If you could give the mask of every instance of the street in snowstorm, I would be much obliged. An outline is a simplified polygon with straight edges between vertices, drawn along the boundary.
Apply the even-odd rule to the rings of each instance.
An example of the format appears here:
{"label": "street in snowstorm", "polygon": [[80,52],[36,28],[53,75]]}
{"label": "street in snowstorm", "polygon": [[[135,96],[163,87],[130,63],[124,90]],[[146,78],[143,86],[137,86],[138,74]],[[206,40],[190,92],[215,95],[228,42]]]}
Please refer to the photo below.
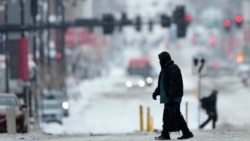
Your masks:
{"label": "street in snowstorm", "polygon": [[[72,109],[70,117],[64,119],[63,125],[55,124],[54,123],[42,125],[44,134],[45,133],[49,135],[39,135],[41,140],[46,137],[52,140],[65,140],[69,139],[80,140],[132,140],[137,137],[140,140],[152,140],[154,136],[158,136],[162,123],[162,111],[163,105],[159,104],[159,101],[152,100],[151,94],[155,87],[155,84],[145,89],[127,89],[124,85],[124,71],[116,68],[113,68],[110,76],[88,81],[84,81],[68,90],[72,93],[71,101],[72,105],[77,108]],[[197,84],[197,76],[192,75],[190,70],[184,70],[183,75],[184,79],[185,95],[182,104],[182,112],[185,117],[185,103],[188,102],[188,124],[192,131],[194,131],[195,138],[189,140],[207,140],[205,139],[214,140],[228,140],[229,138],[232,140],[248,140],[249,126],[247,123],[250,115],[246,107],[250,106],[247,101],[250,96],[247,92],[249,91],[236,77],[224,76],[213,78],[205,78],[202,81],[204,89],[208,94],[210,89],[215,87],[219,89],[218,104],[218,111],[219,117],[217,125],[217,129],[213,130],[210,123],[204,130],[198,130],[198,105],[197,98],[193,89]],[[143,105],[144,109],[144,127],[146,130],[146,108],[150,107],[153,120],[153,125],[156,132],[140,132],[139,111],[139,105]],[[179,132],[170,134],[174,139],[181,135]],[[206,119],[206,115],[201,111],[201,121]],[[232,104],[237,102],[237,105]],[[25,138],[30,138],[29,136]]]}
{"label": "street in snowstorm", "polygon": [[[160,104],[160,96],[155,100],[151,97],[158,85],[160,95],[170,99],[168,89],[161,89],[165,79],[165,68],[174,63],[179,66],[182,74],[184,94],[181,102],[180,109],[187,125],[193,134],[186,130],[184,137],[191,141],[250,141],[250,135],[250,101],[250,31],[249,27],[250,15],[250,1],[246,0],[239,1],[233,0],[159,0],[47,0],[0,0],[0,93],[13,95],[12,102],[4,99],[0,104],[0,141],[151,141],[160,136],[163,128],[163,116],[164,104]],[[200,100],[210,95],[213,90],[218,90],[216,105],[218,116],[205,111]],[[208,114],[218,119],[215,123],[209,122],[203,129],[201,124],[208,119]],[[170,61],[168,57],[162,61],[158,55],[165,50],[172,56]],[[171,140],[176,140],[182,136],[182,132],[170,132]],[[9,114],[6,107],[19,112]],[[170,100],[166,108],[171,107],[173,111]],[[168,132],[164,132],[162,137],[168,136]],[[180,102],[178,97],[174,104]]]}
{"label": "street in snowstorm", "polygon": [[[121,67],[115,67],[110,69],[110,75],[103,77],[87,81],[83,81],[77,84],[73,82],[68,90],[71,94],[71,106],[76,108],[71,109],[70,117],[64,119],[63,125],[56,124],[42,124],[43,132],[49,134],[67,137],[64,135],[80,135],[81,138],[100,140],[111,139],[118,140],[122,136],[128,135],[128,140],[134,137],[151,140],[153,137],[158,135],[162,125],[162,115],[163,105],[159,104],[159,98],[156,102],[152,99],[152,95],[157,83],[157,77],[152,86],[141,88],[127,89],[124,83],[127,77],[126,76],[125,68]],[[248,121],[250,115],[246,108],[250,106],[247,101],[250,96],[248,93],[249,89],[243,85],[240,79],[234,76],[223,75],[216,77],[206,77],[202,78],[202,96],[208,95],[213,88],[217,88],[219,92],[218,99],[218,114],[219,116],[216,130],[212,130],[212,125],[208,124],[204,130],[198,130],[198,122],[201,122],[207,118],[203,111],[198,112],[199,108],[197,96],[198,76],[192,74],[192,70],[190,69],[190,65],[186,65],[185,60],[187,59],[191,60],[192,54],[184,59],[177,60],[182,67],[184,86],[184,96],[181,107],[182,112],[185,118],[187,118],[188,125],[195,134],[195,138],[192,140],[197,140],[205,136],[213,136],[215,141],[222,136],[228,137],[232,134],[232,138],[239,139],[238,132],[243,134],[242,140],[247,139],[248,129],[249,126]],[[153,118],[153,124],[154,130],[159,132],[140,132],[139,106],[143,105],[144,125],[145,131],[147,127],[147,108],[150,107],[150,113]],[[170,50],[171,53],[176,55],[176,57],[185,56],[185,52],[192,50],[189,46],[187,48],[180,50]],[[160,48],[152,50],[150,54],[154,65],[158,65],[156,54],[161,51],[164,47],[160,47]],[[128,49],[124,53],[124,59],[126,60],[131,56],[125,53],[126,52],[132,52]],[[175,137],[180,136],[180,133],[173,133],[172,136]]]}

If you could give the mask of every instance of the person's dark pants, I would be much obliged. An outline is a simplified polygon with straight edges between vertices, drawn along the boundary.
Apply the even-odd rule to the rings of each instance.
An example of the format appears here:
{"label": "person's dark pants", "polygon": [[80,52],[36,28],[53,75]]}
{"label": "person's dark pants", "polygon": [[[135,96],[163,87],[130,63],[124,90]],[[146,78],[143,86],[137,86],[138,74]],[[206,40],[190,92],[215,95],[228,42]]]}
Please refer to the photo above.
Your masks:
{"label": "person's dark pants", "polygon": [[[177,129],[177,130],[181,130],[184,136],[185,135],[190,133],[190,131],[187,125],[183,116],[180,111],[180,103],[176,103],[170,106],[168,105],[170,104],[164,104],[163,119],[163,126],[162,135],[166,137],[170,136],[169,135],[169,132],[173,130],[169,128],[171,125],[173,128],[173,124]],[[171,118],[168,117],[173,117],[173,119],[171,122]]]}
{"label": "person's dark pants", "polygon": [[212,122],[212,128],[215,129],[216,128],[217,114],[218,113],[212,113],[208,114],[208,116],[207,120],[206,120],[198,127],[201,129],[205,127],[211,120]]}

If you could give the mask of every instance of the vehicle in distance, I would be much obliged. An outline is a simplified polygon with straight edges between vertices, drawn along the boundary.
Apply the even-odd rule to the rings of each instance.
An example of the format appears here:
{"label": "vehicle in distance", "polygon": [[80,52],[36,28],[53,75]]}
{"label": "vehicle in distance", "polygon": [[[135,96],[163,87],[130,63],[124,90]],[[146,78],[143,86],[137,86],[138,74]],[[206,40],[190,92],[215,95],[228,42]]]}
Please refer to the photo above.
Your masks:
{"label": "vehicle in distance", "polygon": [[27,122],[26,115],[25,117],[27,105],[23,104],[21,104],[19,100],[15,94],[11,93],[0,93],[0,132],[7,132],[7,116],[6,118],[7,112],[7,107],[13,107],[15,111],[16,121],[16,130],[17,132],[26,133],[28,130]]}
{"label": "vehicle in distance", "polygon": [[146,86],[146,84],[145,80],[142,76],[138,75],[130,75],[132,76],[128,76],[126,80],[125,85],[127,88],[142,88]]}
{"label": "vehicle in distance", "polygon": [[43,97],[43,99],[55,99],[59,101],[61,101],[61,108],[63,109],[63,113],[64,117],[68,117],[69,115],[69,107],[70,107],[68,98],[66,90],[44,90],[42,95]]}
{"label": "vehicle in distance", "polygon": [[53,98],[48,98],[50,99],[42,99],[41,104],[41,115],[42,121],[47,123],[52,122],[56,122],[60,124],[62,124],[63,116],[63,109],[61,107],[61,101],[57,99]]}
{"label": "vehicle in distance", "polygon": [[[144,83],[145,81],[145,86],[151,86],[153,82],[153,70],[151,65],[149,59],[145,57],[140,57],[142,58],[132,58],[129,60],[129,64],[127,69],[127,73],[131,79],[132,78],[134,77],[131,77],[137,75],[142,77],[143,79]],[[140,82],[142,86],[142,84],[143,82]],[[131,80],[126,80],[129,81]],[[135,78],[137,78],[136,76]]]}

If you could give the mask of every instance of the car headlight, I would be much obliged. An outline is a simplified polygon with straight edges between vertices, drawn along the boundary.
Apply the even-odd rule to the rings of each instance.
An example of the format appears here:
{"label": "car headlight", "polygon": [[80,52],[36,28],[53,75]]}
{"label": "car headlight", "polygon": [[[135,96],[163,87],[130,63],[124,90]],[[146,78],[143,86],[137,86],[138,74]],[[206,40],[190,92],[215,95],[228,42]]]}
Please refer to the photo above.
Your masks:
{"label": "car headlight", "polygon": [[126,81],[125,85],[127,86],[125,87],[129,87],[129,88],[133,86],[132,82],[130,81]]}
{"label": "car headlight", "polygon": [[138,83],[138,84],[140,87],[144,87],[145,86],[145,82],[142,80],[141,79]]}
{"label": "car headlight", "polygon": [[64,109],[69,109],[69,103],[65,101],[62,103],[63,110]]}
{"label": "car headlight", "polygon": [[147,77],[146,80],[147,83],[149,84],[153,83],[153,78],[151,77]]}

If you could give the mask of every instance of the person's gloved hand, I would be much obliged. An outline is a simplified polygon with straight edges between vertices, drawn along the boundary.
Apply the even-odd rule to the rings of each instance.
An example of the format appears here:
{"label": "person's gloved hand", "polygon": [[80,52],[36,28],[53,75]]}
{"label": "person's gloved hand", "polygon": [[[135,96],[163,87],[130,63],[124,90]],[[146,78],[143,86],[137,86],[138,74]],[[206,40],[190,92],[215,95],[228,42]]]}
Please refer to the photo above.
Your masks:
{"label": "person's gloved hand", "polygon": [[157,100],[157,94],[154,92],[153,91],[152,98],[155,100]]}

